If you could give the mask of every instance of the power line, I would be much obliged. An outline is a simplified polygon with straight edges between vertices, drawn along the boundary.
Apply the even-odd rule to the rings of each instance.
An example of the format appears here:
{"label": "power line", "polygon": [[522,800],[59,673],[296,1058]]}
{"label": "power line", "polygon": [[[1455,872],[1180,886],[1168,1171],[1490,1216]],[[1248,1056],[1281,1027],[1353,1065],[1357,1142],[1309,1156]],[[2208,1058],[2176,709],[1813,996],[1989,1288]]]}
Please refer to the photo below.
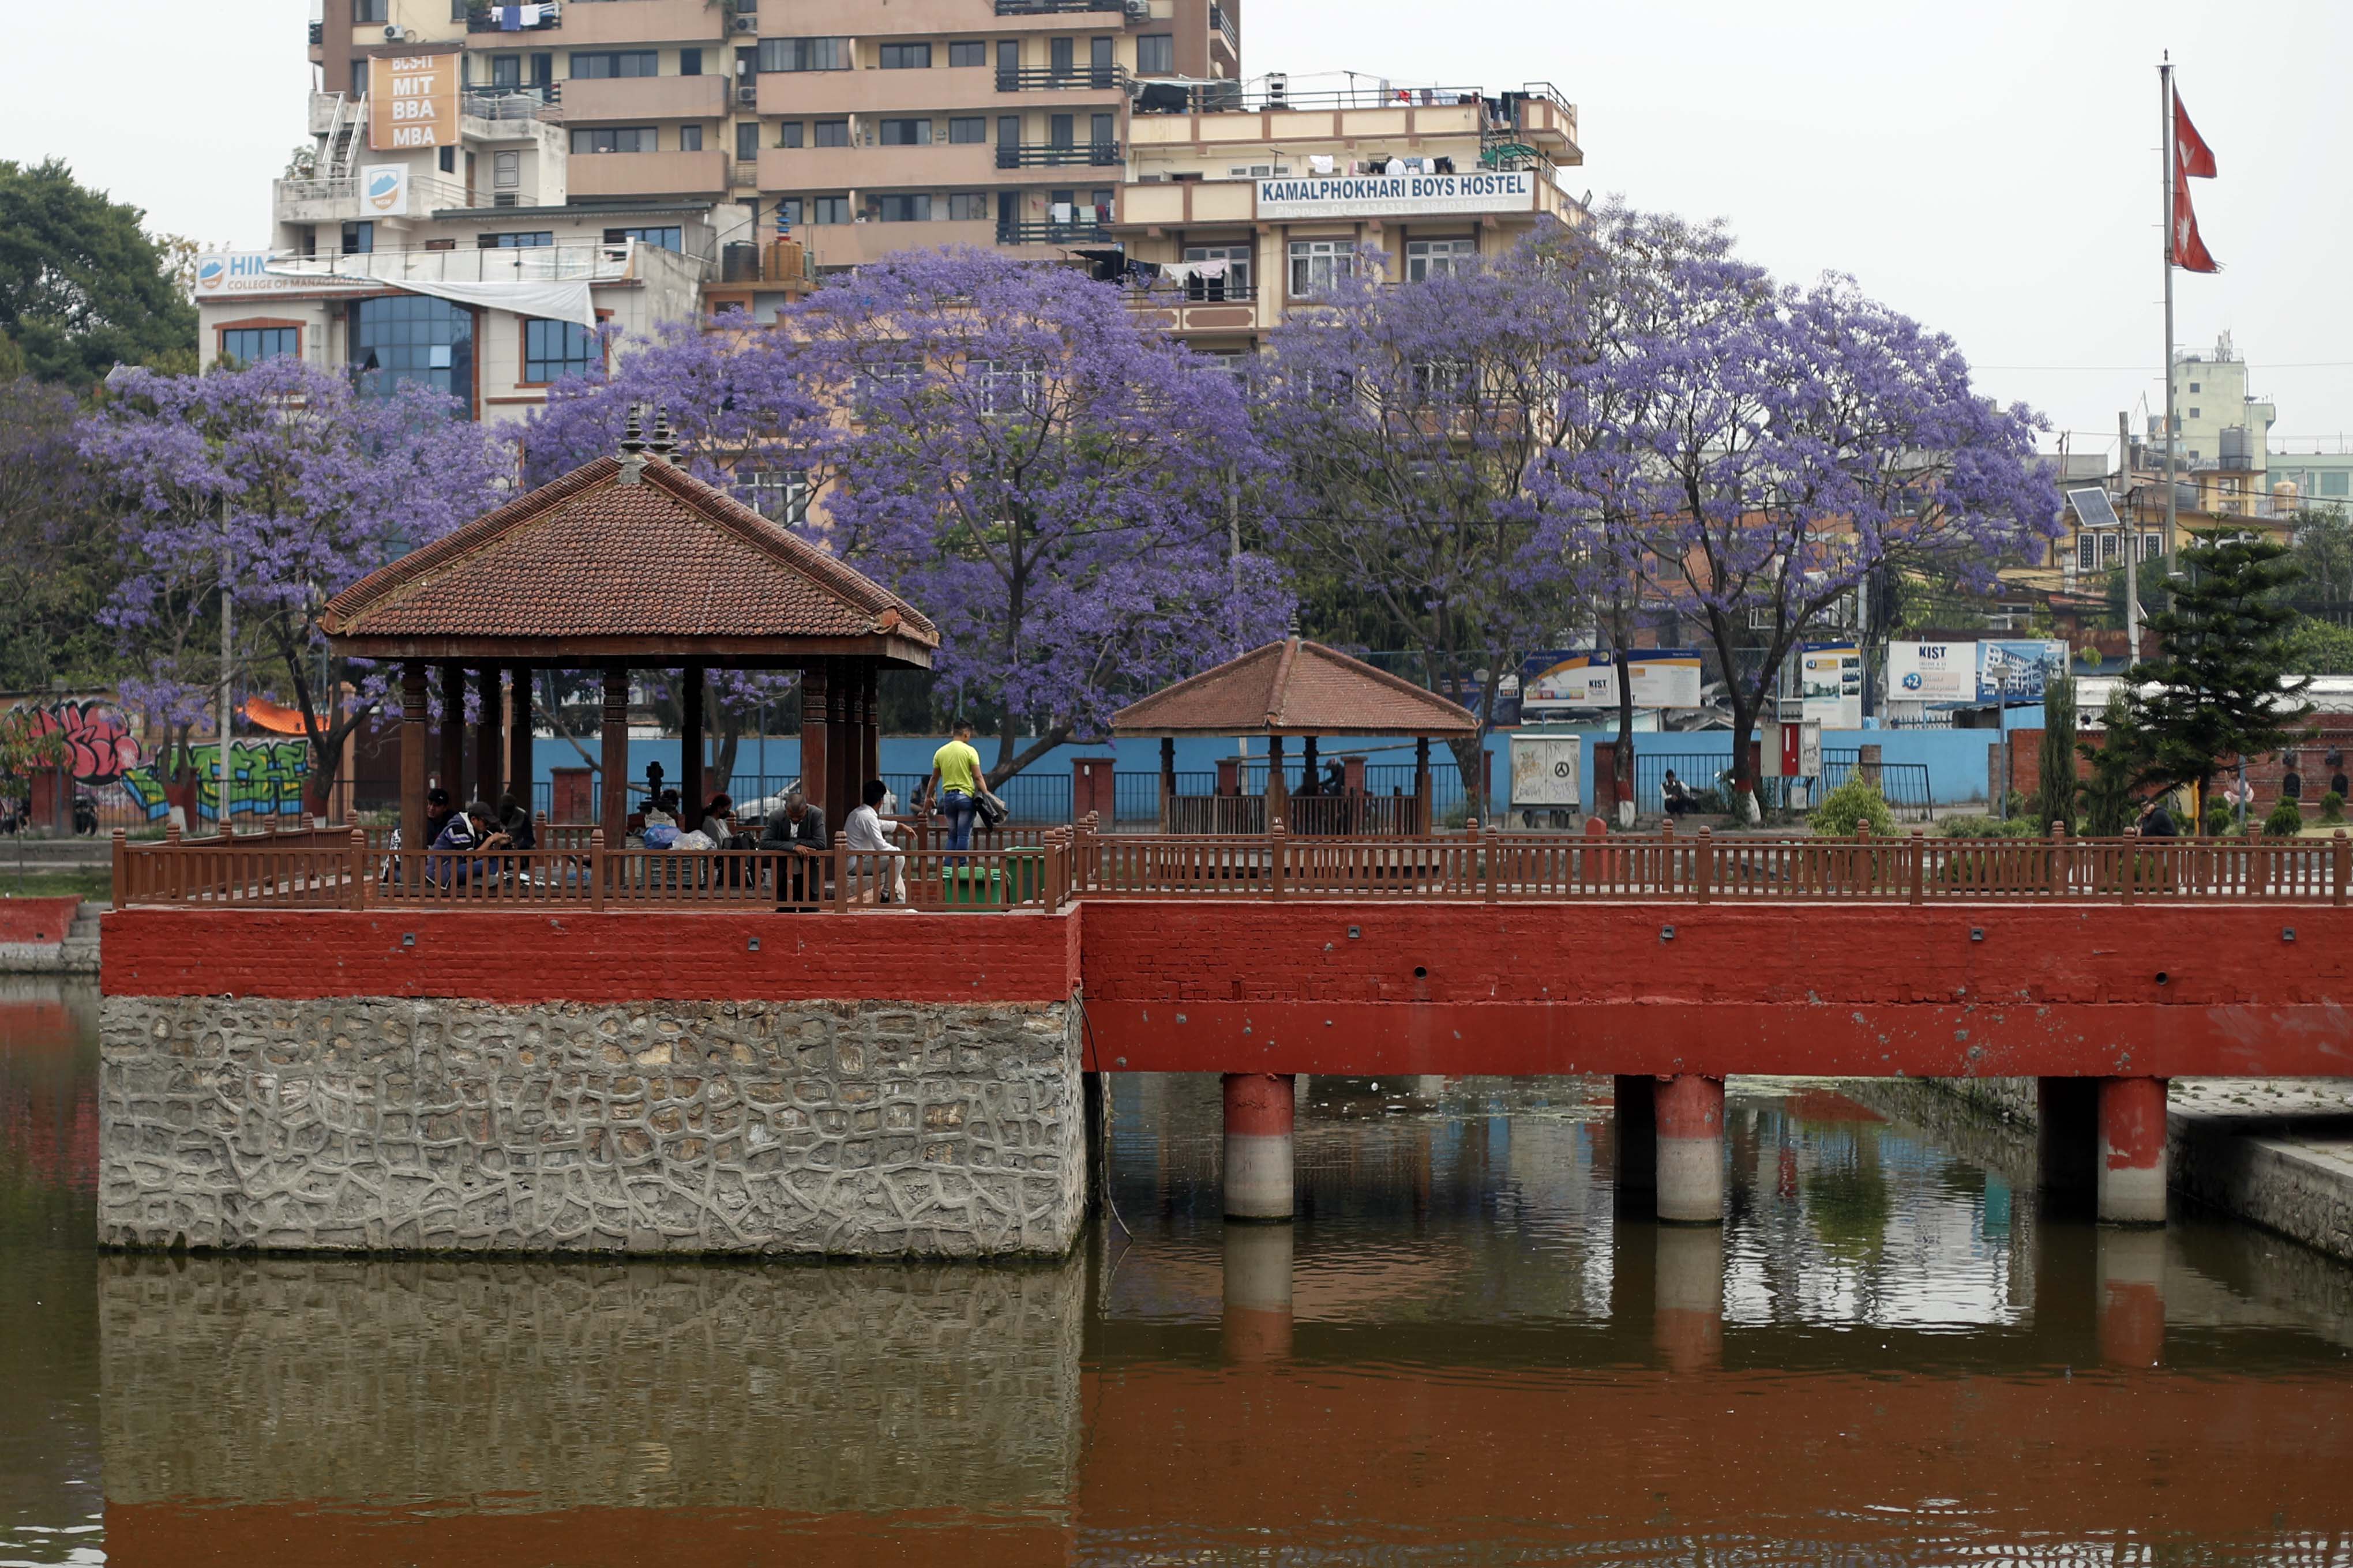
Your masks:
{"label": "power line", "polygon": [[[2148,367],[2142,365],[2005,365],[1971,363],[1971,371],[2033,372],[2037,373],[2071,372],[2103,373],[2146,372]],[[2260,368],[2261,374],[2278,370],[2316,368],[2353,368],[2353,361],[2338,362],[2293,362],[2282,363],[2264,363]]]}

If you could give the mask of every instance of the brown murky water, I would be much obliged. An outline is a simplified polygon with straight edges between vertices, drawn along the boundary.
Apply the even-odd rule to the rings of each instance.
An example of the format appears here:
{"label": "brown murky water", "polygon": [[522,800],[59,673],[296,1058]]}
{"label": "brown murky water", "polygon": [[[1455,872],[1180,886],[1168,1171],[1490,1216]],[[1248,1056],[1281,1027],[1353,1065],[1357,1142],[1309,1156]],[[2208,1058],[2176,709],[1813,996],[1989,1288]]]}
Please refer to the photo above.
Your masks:
{"label": "brown murky water", "polygon": [[1827,1084],[1736,1082],[1729,1121],[1736,1206],[1720,1237],[1616,1218],[1602,1084],[1319,1080],[1302,1129],[1305,1215],[1294,1227],[1225,1227],[1218,1217],[1216,1085],[1175,1078],[1121,1080],[1113,1146],[1117,1215],[1069,1262],[1032,1267],[439,1264],[100,1258],[90,1246],[95,999],[85,991],[22,983],[0,991],[0,1563],[313,1564],[1792,1563],[2341,1563],[2353,1552],[2353,1271],[2243,1228],[2194,1220],[2139,1237],[2038,1218],[2013,1145],[1958,1120],[1925,1131]]}

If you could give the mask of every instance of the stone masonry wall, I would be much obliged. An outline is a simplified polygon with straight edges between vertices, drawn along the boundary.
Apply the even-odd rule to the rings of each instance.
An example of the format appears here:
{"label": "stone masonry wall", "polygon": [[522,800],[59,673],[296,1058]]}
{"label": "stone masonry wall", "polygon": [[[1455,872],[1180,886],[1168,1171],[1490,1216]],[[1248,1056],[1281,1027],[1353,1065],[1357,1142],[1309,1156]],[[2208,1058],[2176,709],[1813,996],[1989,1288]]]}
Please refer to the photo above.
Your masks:
{"label": "stone masonry wall", "polygon": [[509,1005],[446,998],[106,997],[101,1016],[100,1240],[111,1247],[456,1252],[762,1253],[941,1257],[1064,1253],[1082,1226],[1085,1181],[1077,1010],[1066,1003],[935,1004],[660,1002]]}

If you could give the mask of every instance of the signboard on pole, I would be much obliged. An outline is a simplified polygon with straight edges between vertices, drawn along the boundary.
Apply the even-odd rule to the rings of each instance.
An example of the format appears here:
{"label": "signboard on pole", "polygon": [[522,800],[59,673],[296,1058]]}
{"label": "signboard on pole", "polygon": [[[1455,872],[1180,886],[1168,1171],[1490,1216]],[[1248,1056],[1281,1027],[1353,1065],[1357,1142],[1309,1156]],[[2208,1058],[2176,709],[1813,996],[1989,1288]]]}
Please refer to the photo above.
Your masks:
{"label": "signboard on pole", "polygon": [[2063,640],[2023,640],[1982,641],[1977,644],[1977,700],[1981,702],[2041,701],[2049,679],[2067,673],[2070,648]]}
{"label": "signboard on pole", "polygon": [[459,137],[459,53],[454,48],[447,52],[374,57],[369,63],[369,148],[377,151],[436,148],[454,144]]}
{"label": "signboard on pole", "polygon": [[1834,729],[1853,730],[1861,727],[1862,662],[1860,648],[1852,642],[1803,644],[1798,656],[1802,721]]}
{"label": "signboard on pole", "polygon": [[1954,643],[1898,642],[1888,645],[1888,695],[1894,700],[1928,702],[1968,702],[1976,699],[1978,680],[1978,645],[1972,642]]}
{"label": "signboard on pole", "polygon": [[1511,738],[1511,805],[1516,808],[1565,809],[1581,805],[1581,738],[1574,735],[1514,734]]}
{"label": "signboard on pole", "polygon": [[[1522,665],[1521,710],[1524,714],[1551,709],[1614,709],[1619,701],[1617,656],[1609,651],[1556,650],[1533,655]],[[1635,649],[1627,654],[1633,704],[1640,709],[1696,709],[1702,705],[1704,656],[1697,649]]]}

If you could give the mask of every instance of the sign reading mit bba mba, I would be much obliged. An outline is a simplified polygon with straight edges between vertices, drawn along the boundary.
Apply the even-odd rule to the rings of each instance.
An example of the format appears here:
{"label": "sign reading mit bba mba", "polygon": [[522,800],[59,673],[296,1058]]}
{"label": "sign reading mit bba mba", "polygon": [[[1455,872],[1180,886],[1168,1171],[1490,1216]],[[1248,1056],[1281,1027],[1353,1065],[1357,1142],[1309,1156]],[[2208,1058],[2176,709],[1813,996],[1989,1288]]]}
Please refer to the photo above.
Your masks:
{"label": "sign reading mit bba mba", "polygon": [[1333,217],[1365,218],[1417,215],[1525,211],[1535,208],[1535,177],[1532,172],[1479,170],[1467,173],[1378,174],[1262,178],[1256,181],[1256,216],[1261,220]]}
{"label": "sign reading mit bba mba", "polygon": [[458,138],[459,54],[455,52],[373,58],[369,62],[369,146],[375,151],[442,147],[453,143]]}

